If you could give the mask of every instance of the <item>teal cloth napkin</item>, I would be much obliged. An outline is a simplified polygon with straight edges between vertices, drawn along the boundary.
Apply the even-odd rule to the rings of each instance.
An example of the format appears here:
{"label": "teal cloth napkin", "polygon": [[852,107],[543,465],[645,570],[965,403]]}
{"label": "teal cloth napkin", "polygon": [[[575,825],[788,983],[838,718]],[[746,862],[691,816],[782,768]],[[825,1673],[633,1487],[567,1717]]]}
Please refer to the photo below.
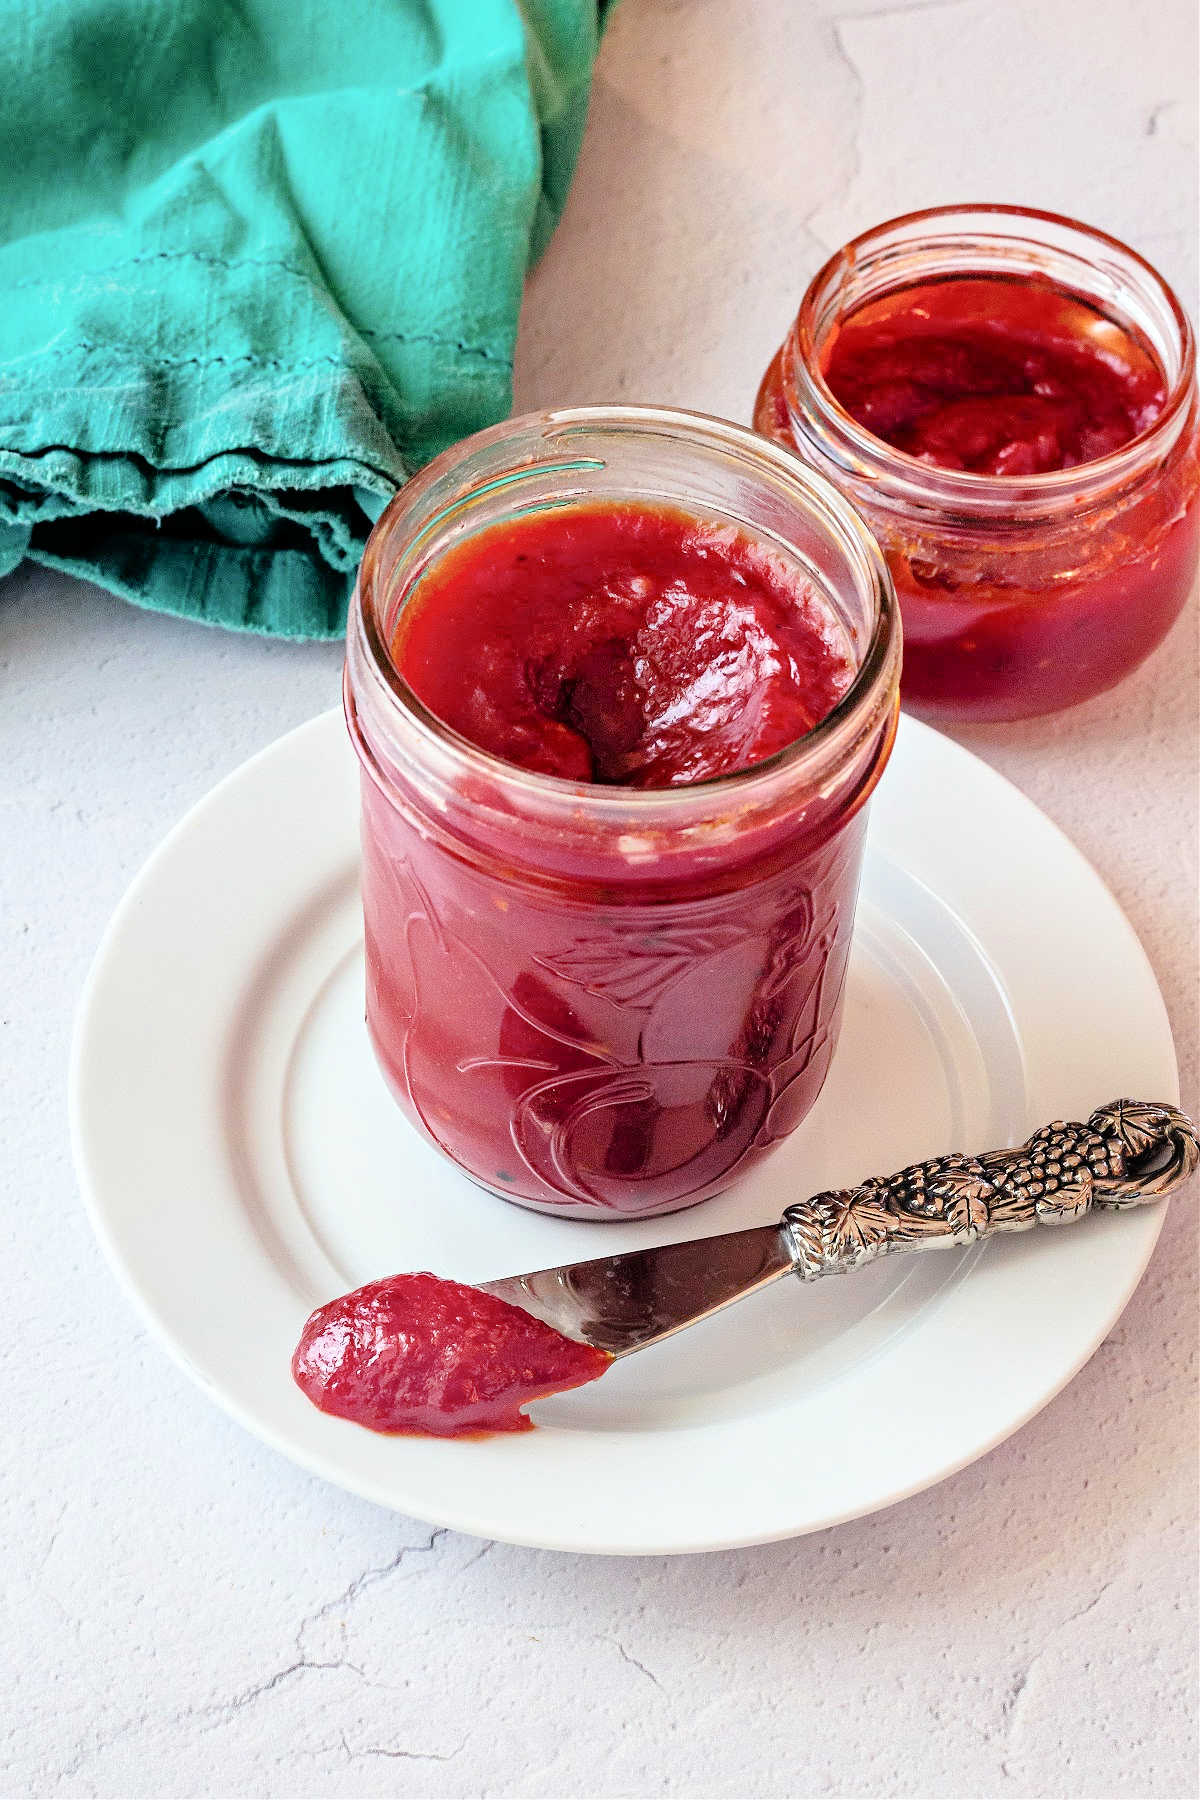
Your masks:
{"label": "teal cloth napkin", "polygon": [[230,627],[313,638],[338,635],[365,535],[388,495],[434,453],[510,411],[512,355],[524,275],[558,221],[582,135],[603,0],[0,0],[0,575],[25,558],[90,578],[140,604]]}

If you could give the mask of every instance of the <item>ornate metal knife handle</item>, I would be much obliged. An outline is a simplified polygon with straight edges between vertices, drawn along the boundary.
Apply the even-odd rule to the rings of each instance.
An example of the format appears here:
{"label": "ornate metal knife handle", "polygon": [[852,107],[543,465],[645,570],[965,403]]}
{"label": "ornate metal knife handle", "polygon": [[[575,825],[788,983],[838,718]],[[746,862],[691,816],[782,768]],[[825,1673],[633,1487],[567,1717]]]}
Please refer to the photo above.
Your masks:
{"label": "ornate metal knife handle", "polygon": [[1164,1195],[1189,1177],[1200,1162],[1200,1136],[1189,1117],[1167,1105],[1121,1099],[1095,1110],[1086,1123],[1056,1121],[1039,1129],[1021,1146],[972,1156],[956,1153],[916,1164],[887,1177],[869,1178],[853,1189],[824,1192],[787,1208],[783,1216],[802,1280],[850,1270],[891,1252],[942,1246],[965,1246],[986,1234],[1072,1221],[1091,1210],[1129,1207]]}

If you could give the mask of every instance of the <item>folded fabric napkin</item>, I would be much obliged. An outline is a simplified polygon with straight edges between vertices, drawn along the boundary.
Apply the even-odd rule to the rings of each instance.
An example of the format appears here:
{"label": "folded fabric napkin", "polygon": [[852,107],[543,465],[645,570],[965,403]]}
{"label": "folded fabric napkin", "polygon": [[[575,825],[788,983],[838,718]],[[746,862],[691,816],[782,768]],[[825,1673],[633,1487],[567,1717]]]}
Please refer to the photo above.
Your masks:
{"label": "folded fabric napkin", "polygon": [[90,578],[140,604],[230,627],[302,637],[337,636],[368,525],[398,484],[444,446],[508,413],[516,324],[525,270],[557,223],[582,135],[602,0],[0,0],[0,574],[25,557]]}

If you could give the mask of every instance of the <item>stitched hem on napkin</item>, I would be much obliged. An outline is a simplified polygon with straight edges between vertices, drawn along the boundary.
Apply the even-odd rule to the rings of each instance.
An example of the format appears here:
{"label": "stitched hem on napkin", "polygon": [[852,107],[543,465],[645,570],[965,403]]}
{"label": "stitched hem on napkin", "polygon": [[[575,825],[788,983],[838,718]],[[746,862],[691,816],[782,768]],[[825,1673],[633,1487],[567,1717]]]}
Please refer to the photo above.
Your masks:
{"label": "stitched hem on napkin", "polygon": [[[0,576],[25,558],[96,582],[138,605],[228,628],[301,639],[331,639],[341,635],[354,576],[371,523],[407,476],[475,423],[477,405],[502,418],[511,403],[511,364],[491,348],[438,339],[435,351],[471,410],[460,419],[450,410],[432,434],[428,418],[411,417],[408,438],[395,387],[365,345],[291,365],[258,357],[147,357],[132,346],[77,344],[49,349],[0,382]],[[22,447],[22,420],[10,416],[32,390],[39,399],[34,445]],[[288,457],[288,445],[305,445],[304,458]]]}

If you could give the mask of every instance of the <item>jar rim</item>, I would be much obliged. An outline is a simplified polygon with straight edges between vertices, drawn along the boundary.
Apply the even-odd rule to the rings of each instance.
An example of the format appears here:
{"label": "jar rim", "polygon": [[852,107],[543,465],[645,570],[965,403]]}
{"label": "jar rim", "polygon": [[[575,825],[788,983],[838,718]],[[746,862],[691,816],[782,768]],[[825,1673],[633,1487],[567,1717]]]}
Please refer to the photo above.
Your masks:
{"label": "jar rim", "polygon": [[[1196,366],[1195,338],[1189,318],[1170,284],[1148,260],[1116,237],[1072,217],[1046,210],[1005,204],[964,202],[915,210],[878,223],[847,242],[830,256],[809,282],[785,346],[782,373],[788,410],[798,424],[809,411],[836,432],[862,474],[879,482],[903,483],[913,495],[958,504],[968,511],[1011,510],[1023,518],[1122,484],[1171,447],[1183,424],[1193,391]],[[1069,468],[1019,476],[999,476],[942,468],[897,449],[862,426],[837,400],[820,367],[815,329],[817,309],[825,290],[843,269],[851,269],[888,238],[923,225],[949,225],[976,218],[1049,227],[1101,248],[1125,262],[1130,277],[1141,277],[1162,305],[1178,337],[1179,366],[1169,385],[1166,403],[1156,419],[1115,451]],[[989,242],[1048,248],[1054,247],[1015,229],[988,234]],[[928,247],[953,238],[930,234]],[[961,269],[965,277],[974,272],[969,261]],[[919,276],[906,272],[906,285]]]}
{"label": "jar rim", "polygon": [[[753,431],[712,415],[652,405],[597,404],[526,412],[462,440],[433,460],[396,493],[376,522],[368,539],[351,605],[347,665],[347,714],[357,746],[383,776],[355,718],[360,699],[350,668],[369,677],[374,694],[414,731],[420,747],[450,767],[454,777],[481,778],[552,809],[566,806],[577,819],[609,820],[619,814],[651,827],[677,820],[698,807],[756,806],[793,785],[798,774],[834,762],[840,749],[858,741],[863,723],[899,673],[900,619],[891,578],[879,547],[857,510],[825,476],[787,449]],[[770,471],[800,505],[830,530],[855,578],[866,587],[871,607],[871,635],[845,694],[812,729],[767,758],[732,773],[669,787],[643,789],[577,781],[523,768],[476,745],[440,719],[417,695],[395,665],[378,604],[382,558],[393,534],[404,525],[414,527],[410,546],[484,488],[468,488],[429,518],[420,517],[432,488],[470,454],[532,433],[567,452],[571,437],[599,431],[629,432],[691,441]],[[555,461],[525,458],[519,470],[555,472]]]}

